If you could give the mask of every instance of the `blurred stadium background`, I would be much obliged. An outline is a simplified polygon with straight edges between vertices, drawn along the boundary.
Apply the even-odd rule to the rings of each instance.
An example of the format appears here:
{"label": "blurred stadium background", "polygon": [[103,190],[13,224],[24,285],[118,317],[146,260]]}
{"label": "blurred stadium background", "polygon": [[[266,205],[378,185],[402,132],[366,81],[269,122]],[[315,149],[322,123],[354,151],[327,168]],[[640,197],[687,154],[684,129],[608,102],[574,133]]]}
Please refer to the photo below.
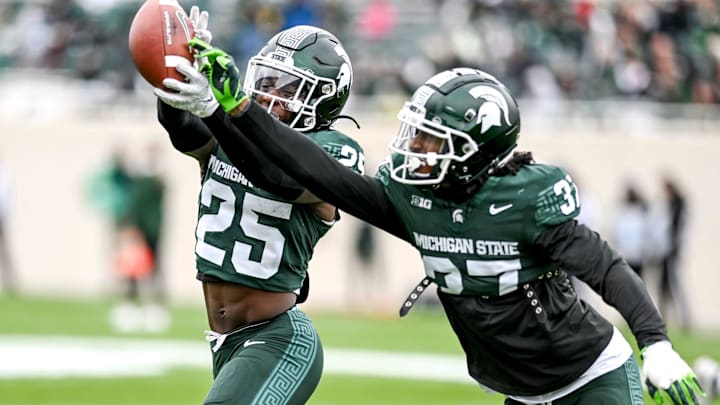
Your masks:
{"label": "blurred stadium background", "polygon": [[[575,0],[284,0],[262,1],[224,0],[179,0],[187,10],[195,3],[208,10],[215,43],[235,55],[241,67],[273,33],[292,25],[308,23],[329,29],[344,42],[356,69],[354,88],[346,112],[359,120],[361,130],[344,121],[341,128],[365,146],[369,171],[385,156],[387,144],[398,128],[394,115],[410,91],[436,71],[459,65],[476,66],[498,76],[518,98],[524,122],[519,149],[533,151],[537,159],[565,166],[578,182],[586,221],[610,240],[626,183],[635,183],[653,206],[661,201],[660,177],[669,175],[680,185],[689,205],[680,273],[691,311],[690,330],[679,331],[682,322],[674,311],[664,315],[693,357],[704,354],[720,359],[720,317],[714,303],[720,272],[715,256],[720,217],[717,213],[720,135],[720,3],[716,0]],[[122,151],[131,167],[143,166],[149,145],[159,145],[160,169],[167,186],[161,257],[171,303],[178,308],[202,307],[199,287],[194,278],[194,229],[199,175],[194,161],[173,151],[156,119],[151,89],[135,72],[127,50],[127,31],[140,0],[0,0],[0,165],[6,172],[10,187],[6,235],[14,263],[19,297],[0,300],[8,308],[27,308],[27,315],[0,326],[1,334],[84,334],[62,323],[49,322],[54,328],[36,328],[30,321],[41,323],[68,313],[42,312],[58,304],[44,299],[85,300],[101,308],[118,293],[117,275],[112,266],[112,224],[91,203],[87,189],[93,175],[106,166],[114,152]],[[406,320],[393,319],[403,298],[423,275],[419,259],[410,247],[379,233],[372,283],[360,285],[369,272],[354,252],[359,223],[347,215],[319,245],[311,265],[313,280],[311,299],[305,306],[314,316],[341,313],[349,319],[391,320],[401,328]],[[193,313],[195,335],[170,331],[171,337],[194,338],[206,326],[202,313]],[[0,403],[78,403],[4,400],[2,392],[21,380],[10,383],[0,382]],[[650,292],[658,298],[656,266],[646,270]],[[388,326],[382,323],[368,340],[381,339]],[[459,354],[453,335],[443,335],[454,354]],[[388,337],[411,341],[418,336],[398,333]],[[622,322],[610,308],[602,308],[622,326]],[[443,327],[442,314],[427,310]],[[693,345],[695,335],[705,336],[704,344]],[[88,315],[87,319],[105,323],[105,317]],[[424,396],[415,394],[413,403],[423,403]],[[422,300],[432,308],[431,293]],[[187,312],[173,313],[174,323]],[[114,333],[99,327],[97,335]],[[329,340],[342,345],[346,337]],[[3,311],[2,325],[11,311]],[[332,335],[332,326],[320,331]]]}

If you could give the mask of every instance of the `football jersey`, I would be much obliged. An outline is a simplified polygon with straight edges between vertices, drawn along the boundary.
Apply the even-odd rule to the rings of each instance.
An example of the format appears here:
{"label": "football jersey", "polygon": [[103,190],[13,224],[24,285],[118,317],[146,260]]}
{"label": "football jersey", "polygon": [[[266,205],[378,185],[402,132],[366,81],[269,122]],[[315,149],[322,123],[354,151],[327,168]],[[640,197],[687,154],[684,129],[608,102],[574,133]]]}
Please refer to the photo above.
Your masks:
{"label": "football jersey", "polygon": [[382,165],[376,176],[385,186],[386,192],[406,229],[412,243],[422,256],[426,274],[446,293],[460,295],[500,296],[517,290],[519,285],[536,279],[544,273],[555,271],[557,267],[541,255],[531,253],[531,244],[544,228],[571,220],[579,214],[580,206],[576,187],[568,174],[558,167],[540,164],[525,165],[516,175],[489,177],[478,193],[464,203],[459,204],[435,197],[432,189],[403,184],[392,180],[387,165]]}
{"label": "football jersey", "polygon": [[610,348],[609,343],[614,335],[612,324],[576,295],[568,274],[583,280],[624,316],[640,347],[668,338],[664,324],[641,280],[599,234],[574,220],[581,210],[577,190],[571,178],[560,168],[548,165],[523,163],[528,159],[518,156],[516,173],[489,177],[467,201],[457,203],[439,198],[432,188],[407,185],[392,180],[387,163],[381,166],[375,178],[360,176],[344,167],[304,137],[278,126],[270,138],[257,128],[267,121],[263,113],[251,109],[237,121],[248,126],[246,135],[299,182],[311,185],[311,190],[344,211],[412,244],[422,256],[427,274],[439,286],[438,294],[446,315],[466,355],[469,374],[481,384],[495,391],[521,398],[542,397],[562,390],[607,356],[622,356],[621,351]]}
{"label": "football jersey", "polygon": [[[199,196],[199,208],[196,232],[196,264],[199,278],[209,277],[258,289],[277,292],[289,292],[297,290],[301,286],[316,243],[333,225],[314,215],[311,204],[294,204],[254,186],[230,160],[218,143],[209,159]],[[335,130],[305,133],[338,161],[360,173],[364,171],[364,152],[357,142]]]}

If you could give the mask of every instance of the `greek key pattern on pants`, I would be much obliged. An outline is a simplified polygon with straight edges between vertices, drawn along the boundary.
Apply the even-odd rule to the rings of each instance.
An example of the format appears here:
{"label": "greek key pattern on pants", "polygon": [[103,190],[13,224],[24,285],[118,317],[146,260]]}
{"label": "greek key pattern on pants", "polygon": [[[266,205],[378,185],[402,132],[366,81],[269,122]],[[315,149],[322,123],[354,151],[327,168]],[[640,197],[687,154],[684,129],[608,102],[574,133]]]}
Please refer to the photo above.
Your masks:
{"label": "greek key pattern on pants", "polygon": [[273,372],[271,377],[260,391],[254,402],[256,404],[269,405],[286,404],[302,383],[310,368],[314,363],[318,348],[318,342],[315,330],[306,315],[299,311],[292,310],[288,312],[294,332],[292,342],[283,356],[283,360]]}

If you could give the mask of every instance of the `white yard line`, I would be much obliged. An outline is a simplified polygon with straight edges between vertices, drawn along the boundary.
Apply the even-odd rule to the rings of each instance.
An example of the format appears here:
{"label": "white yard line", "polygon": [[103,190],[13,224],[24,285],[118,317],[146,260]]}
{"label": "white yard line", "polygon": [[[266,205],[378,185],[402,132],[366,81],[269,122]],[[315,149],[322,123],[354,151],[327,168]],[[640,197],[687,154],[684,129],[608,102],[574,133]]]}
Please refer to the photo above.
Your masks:
{"label": "white yard line", "polygon": [[[132,376],[162,375],[172,369],[190,368],[210,371],[211,363],[209,348],[205,342],[128,338],[97,338],[62,336],[43,336],[1,335],[0,340],[0,379],[89,377],[102,378]],[[474,384],[467,374],[464,358],[458,356],[325,348],[325,360],[324,373],[428,380]]]}

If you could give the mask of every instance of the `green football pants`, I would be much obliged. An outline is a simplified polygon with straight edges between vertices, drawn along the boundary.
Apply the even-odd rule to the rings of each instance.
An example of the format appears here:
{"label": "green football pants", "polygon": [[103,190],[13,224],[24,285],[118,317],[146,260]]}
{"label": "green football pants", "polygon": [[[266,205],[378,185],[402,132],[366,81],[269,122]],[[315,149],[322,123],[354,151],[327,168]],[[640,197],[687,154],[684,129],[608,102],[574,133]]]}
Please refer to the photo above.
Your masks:
{"label": "green football pants", "polygon": [[[643,390],[638,365],[632,355],[629,360],[620,367],[593,380],[577,390],[566,396],[547,404],[558,405],[595,405],[602,404],[625,405],[644,405]],[[514,405],[523,403],[507,398],[504,405]]]}
{"label": "green football pants", "polygon": [[323,366],[323,349],[318,335],[311,321],[305,313],[295,307],[285,313],[267,322],[243,328],[225,335],[219,335],[210,346],[218,349],[212,353],[214,381],[204,403],[206,405],[225,405],[302,404],[306,403],[319,383]]}

